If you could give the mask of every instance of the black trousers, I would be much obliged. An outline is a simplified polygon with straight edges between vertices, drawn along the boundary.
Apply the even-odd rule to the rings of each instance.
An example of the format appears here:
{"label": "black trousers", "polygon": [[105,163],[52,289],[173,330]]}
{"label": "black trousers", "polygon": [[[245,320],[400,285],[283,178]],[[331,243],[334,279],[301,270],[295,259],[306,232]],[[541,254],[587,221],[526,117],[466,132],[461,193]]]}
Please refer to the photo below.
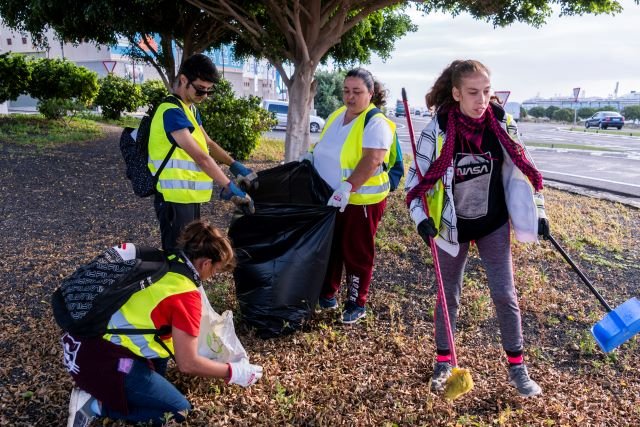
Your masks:
{"label": "black trousers", "polygon": [[177,244],[178,237],[183,227],[193,221],[200,218],[200,203],[190,203],[186,204],[170,202],[166,202],[161,193],[156,193],[154,200],[155,211],[160,224],[162,247],[164,251],[170,253],[175,252]]}

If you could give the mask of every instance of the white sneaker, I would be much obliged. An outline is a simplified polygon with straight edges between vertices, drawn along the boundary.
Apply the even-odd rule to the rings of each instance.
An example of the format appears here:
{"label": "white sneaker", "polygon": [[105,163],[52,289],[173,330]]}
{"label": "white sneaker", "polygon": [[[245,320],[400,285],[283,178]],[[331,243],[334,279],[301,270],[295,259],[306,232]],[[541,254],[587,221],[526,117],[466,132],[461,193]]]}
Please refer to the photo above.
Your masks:
{"label": "white sneaker", "polygon": [[521,397],[530,397],[542,394],[542,389],[535,381],[530,378],[527,368],[524,364],[511,366],[509,370],[509,383],[516,388]]}
{"label": "white sneaker", "polygon": [[77,387],[74,387],[71,393],[69,405],[69,416],[68,418],[67,427],[88,427],[95,416],[91,408],[91,405],[95,398],[86,392]]}

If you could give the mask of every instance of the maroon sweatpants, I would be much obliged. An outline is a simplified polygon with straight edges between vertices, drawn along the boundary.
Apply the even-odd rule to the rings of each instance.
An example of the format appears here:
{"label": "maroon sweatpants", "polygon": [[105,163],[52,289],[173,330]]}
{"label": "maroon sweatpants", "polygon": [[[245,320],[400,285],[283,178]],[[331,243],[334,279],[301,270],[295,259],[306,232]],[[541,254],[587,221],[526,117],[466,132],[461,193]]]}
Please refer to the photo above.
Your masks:
{"label": "maroon sweatpants", "polygon": [[346,272],[346,278],[348,289],[348,300],[363,307],[366,302],[371,281],[375,250],[374,238],[386,205],[386,199],[376,204],[368,205],[348,205],[343,213],[337,214],[332,245],[332,250],[327,271],[325,278],[321,295],[326,298],[334,297],[340,288],[343,266]]}

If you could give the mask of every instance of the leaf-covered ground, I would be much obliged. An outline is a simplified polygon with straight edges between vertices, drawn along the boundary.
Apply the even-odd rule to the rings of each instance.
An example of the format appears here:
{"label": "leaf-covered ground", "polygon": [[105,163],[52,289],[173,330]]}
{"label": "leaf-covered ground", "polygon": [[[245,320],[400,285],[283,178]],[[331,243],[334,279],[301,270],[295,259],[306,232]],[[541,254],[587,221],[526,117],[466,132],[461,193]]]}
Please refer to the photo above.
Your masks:
{"label": "leaf-covered ground", "polygon": [[[549,244],[531,245],[514,244],[514,264],[527,346],[526,359],[532,375],[544,389],[543,397],[521,399],[506,381],[507,368],[483,271],[475,251],[467,266],[457,344],[461,366],[471,369],[476,386],[472,392],[451,404],[428,390],[434,354],[432,316],[435,287],[430,255],[416,235],[400,194],[392,194],[377,240],[378,252],[366,322],[348,327],[341,325],[334,314],[318,314],[301,333],[269,340],[258,339],[243,323],[237,308],[231,275],[218,276],[209,286],[212,303],[217,310],[234,309],[237,317],[237,332],[254,362],[264,365],[265,376],[250,389],[224,385],[221,380],[186,377],[172,368],[169,375],[195,406],[187,424],[195,426],[220,425],[466,425],[623,426],[640,425],[640,350],[637,336],[609,356],[600,352],[588,331],[604,314],[599,304]],[[0,395],[0,425],[23,426],[65,425],[71,382],[62,365],[58,330],[50,312],[49,297],[61,278],[105,248],[121,241],[159,245],[159,235],[151,200],[136,198],[125,178],[117,145],[118,129],[112,128],[103,141],[42,150],[3,143],[0,147]],[[614,306],[640,294],[639,258],[640,213],[637,209],[549,189],[545,195],[554,234]],[[229,204],[216,201],[206,206],[203,213],[223,229],[227,227],[232,214]],[[247,163],[260,170],[277,164],[262,157]]]}

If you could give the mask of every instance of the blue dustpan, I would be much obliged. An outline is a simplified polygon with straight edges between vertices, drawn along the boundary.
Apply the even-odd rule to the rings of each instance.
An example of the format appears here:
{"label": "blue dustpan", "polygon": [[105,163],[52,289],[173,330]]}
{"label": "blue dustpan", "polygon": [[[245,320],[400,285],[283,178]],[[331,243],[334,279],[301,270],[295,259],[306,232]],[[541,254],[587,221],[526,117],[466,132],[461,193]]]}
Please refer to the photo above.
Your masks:
{"label": "blue dustpan", "polygon": [[627,301],[605,315],[603,319],[594,325],[591,329],[591,331],[596,341],[602,350],[607,353],[614,349],[631,338],[640,331],[640,301],[636,298],[632,298]]}
{"label": "blue dustpan", "polygon": [[606,353],[610,352],[640,332],[640,300],[634,297],[614,309],[613,310],[593,286],[589,280],[579,269],[564,250],[551,235],[546,236],[576,272],[598,299],[608,313],[597,323],[590,329],[599,347]]}

